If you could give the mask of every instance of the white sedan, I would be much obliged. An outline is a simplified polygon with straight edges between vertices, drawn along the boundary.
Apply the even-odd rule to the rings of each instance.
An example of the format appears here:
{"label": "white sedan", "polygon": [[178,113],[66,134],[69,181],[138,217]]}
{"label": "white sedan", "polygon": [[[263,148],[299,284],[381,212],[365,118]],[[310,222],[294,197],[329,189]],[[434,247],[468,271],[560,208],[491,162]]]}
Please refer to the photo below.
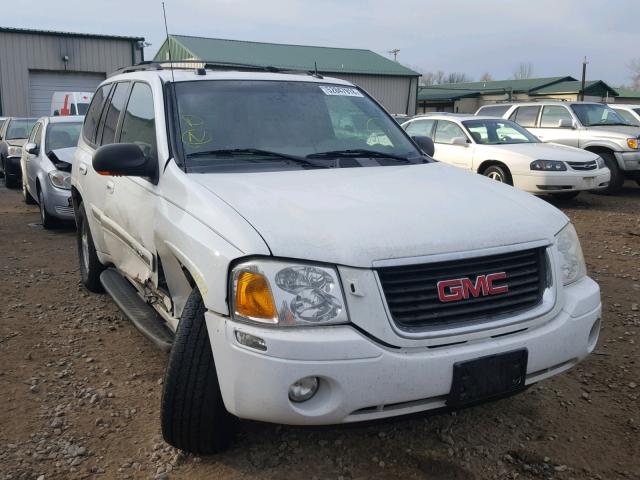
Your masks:
{"label": "white sedan", "polygon": [[444,114],[432,115],[415,118],[401,125],[410,136],[431,136],[435,146],[434,158],[439,161],[477,172],[497,181],[507,183],[525,191],[536,194],[551,194],[564,198],[571,198],[586,190],[596,190],[606,187],[610,179],[610,172],[601,156],[581,149],[555,144],[543,143],[536,137],[512,121],[491,117],[482,117]]}

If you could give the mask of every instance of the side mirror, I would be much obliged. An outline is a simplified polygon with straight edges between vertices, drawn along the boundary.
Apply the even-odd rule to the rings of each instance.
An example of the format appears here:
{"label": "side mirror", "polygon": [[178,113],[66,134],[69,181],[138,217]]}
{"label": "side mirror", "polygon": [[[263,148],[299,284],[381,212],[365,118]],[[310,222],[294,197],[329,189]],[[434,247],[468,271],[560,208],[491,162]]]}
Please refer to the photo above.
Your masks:
{"label": "side mirror", "polygon": [[25,144],[24,149],[27,153],[32,155],[36,155],[39,153],[39,149],[37,145],[34,143],[30,142],[30,143]]}
{"label": "side mirror", "polygon": [[572,120],[568,119],[561,119],[559,120],[558,121],[558,128],[568,128],[572,129],[574,128],[574,124]]}
{"label": "side mirror", "polygon": [[434,144],[431,138],[427,136],[412,136],[412,138],[415,142],[422,150],[426,154],[431,157],[433,157],[435,150]]}
{"label": "side mirror", "polygon": [[462,137],[456,137],[452,138],[450,143],[451,145],[462,146],[468,147],[469,145],[468,141],[466,138]]}
{"label": "side mirror", "polygon": [[113,144],[104,145],[97,149],[93,156],[92,161],[93,168],[101,175],[118,176],[134,176],[155,178],[157,174],[157,165],[155,161],[146,157],[140,147],[133,143],[117,143]]}

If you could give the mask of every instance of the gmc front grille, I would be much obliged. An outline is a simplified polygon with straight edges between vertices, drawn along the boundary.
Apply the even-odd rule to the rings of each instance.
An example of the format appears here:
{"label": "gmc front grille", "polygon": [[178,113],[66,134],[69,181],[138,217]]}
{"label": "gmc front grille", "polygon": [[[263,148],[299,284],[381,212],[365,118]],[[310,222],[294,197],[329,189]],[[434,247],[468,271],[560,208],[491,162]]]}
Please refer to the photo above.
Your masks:
{"label": "gmc front grille", "polygon": [[[489,256],[434,263],[377,268],[377,271],[392,319],[400,329],[413,330],[451,326],[472,321],[487,321],[497,316],[511,315],[530,309],[540,304],[547,282],[547,261],[544,247]],[[499,282],[501,286],[507,285],[509,291],[493,295],[480,295],[453,301],[442,301],[439,297],[437,284],[441,281],[466,278],[473,282],[479,277],[497,272],[505,273],[507,277]]]}

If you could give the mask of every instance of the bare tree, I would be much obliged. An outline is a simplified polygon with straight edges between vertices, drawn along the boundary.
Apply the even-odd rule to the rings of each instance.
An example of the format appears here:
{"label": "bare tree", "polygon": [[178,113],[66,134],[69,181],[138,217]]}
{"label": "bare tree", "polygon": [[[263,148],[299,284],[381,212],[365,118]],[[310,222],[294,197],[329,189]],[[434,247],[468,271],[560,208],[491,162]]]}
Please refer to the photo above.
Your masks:
{"label": "bare tree", "polygon": [[464,73],[460,72],[452,72],[448,74],[446,78],[447,82],[452,84],[469,82],[470,78]]}
{"label": "bare tree", "polygon": [[630,77],[632,82],[631,87],[634,90],[640,91],[640,57],[632,60],[629,64],[629,69],[631,73]]}
{"label": "bare tree", "polygon": [[486,72],[481,75],[480,80],[484,82],[493,81],[493,77],[492,76],[489,72]]}
{"label": "bare tree", "polygon": [[533,77],[533,64],[529,62],[521,62],[516,68],[513,73],[513,78],[517,80],[522,79],[527,79]]}

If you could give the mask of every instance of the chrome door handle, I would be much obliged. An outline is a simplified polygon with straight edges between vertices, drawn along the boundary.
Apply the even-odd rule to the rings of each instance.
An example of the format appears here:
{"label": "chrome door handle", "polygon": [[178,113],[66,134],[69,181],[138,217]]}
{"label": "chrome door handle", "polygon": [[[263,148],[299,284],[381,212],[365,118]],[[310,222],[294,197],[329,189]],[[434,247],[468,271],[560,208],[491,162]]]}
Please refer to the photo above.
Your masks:
{"label": "chrome door handle", "polygon": [[108,181],[106,184],[106,188],[107,192],[113,194],[115,186],[113,182],[114,181]]}
{"label": "chrome door handle", "polygon": [[79,166],[79,170],[82,175],[86,175],[87,173],[87,166],[83,163],[82,162]]}

